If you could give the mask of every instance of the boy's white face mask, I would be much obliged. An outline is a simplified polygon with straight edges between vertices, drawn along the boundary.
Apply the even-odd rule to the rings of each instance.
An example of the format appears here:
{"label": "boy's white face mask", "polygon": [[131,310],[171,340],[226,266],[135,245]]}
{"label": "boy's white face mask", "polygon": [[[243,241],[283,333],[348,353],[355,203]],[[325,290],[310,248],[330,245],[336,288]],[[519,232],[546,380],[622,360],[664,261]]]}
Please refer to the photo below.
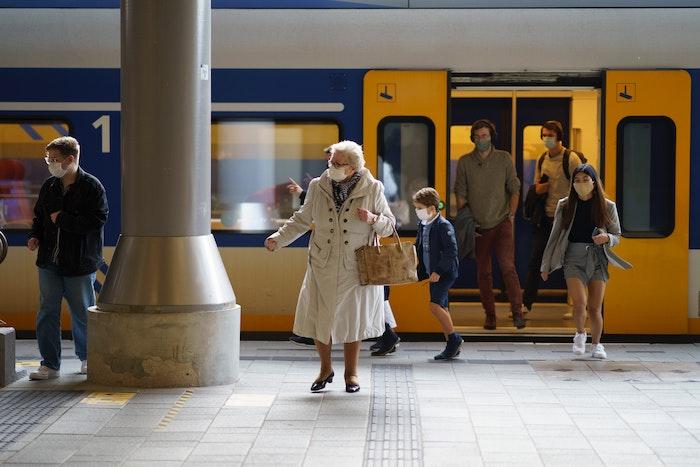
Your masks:
{"label": "boy's white face mask", "polygon": [[423,221],[427,221],[428,220],[432,217],[428,210],[428,208],[425,208],[421,209],[415,209],[416,214],[419,220]]}

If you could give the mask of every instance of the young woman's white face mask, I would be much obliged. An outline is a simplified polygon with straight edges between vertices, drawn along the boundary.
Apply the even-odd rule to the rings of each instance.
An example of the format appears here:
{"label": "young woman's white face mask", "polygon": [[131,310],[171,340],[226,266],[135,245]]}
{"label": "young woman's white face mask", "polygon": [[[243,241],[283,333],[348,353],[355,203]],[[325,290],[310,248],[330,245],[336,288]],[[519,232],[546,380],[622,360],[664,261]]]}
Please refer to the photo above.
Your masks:
{"label": "young woman's white face mask", "polygon": [[573,186],[579,197],[584,198],[591,194],[594,188],[594,183],[592,179],[588,175],[584,174],[577,174],[574,180]]}

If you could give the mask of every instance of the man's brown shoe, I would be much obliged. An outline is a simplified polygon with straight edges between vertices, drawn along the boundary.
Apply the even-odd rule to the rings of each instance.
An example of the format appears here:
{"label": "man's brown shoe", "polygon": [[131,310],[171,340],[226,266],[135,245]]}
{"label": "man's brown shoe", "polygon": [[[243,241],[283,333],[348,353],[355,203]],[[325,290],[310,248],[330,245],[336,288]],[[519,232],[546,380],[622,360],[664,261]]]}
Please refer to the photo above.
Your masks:
{"label": "man's brown shoe", "polygon": [[486,316],[484,324],[484,329],[489,330],[495,330],[496,328],[496,315],[494,314],[486,314]]}

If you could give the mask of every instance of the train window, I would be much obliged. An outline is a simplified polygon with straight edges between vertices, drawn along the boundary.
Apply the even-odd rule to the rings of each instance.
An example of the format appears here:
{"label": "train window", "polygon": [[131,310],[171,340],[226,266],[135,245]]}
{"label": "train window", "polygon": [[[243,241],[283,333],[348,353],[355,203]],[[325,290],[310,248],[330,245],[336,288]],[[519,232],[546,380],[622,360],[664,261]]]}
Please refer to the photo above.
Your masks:
{"label": "train window", "polygon": [[452,125],[450,128],[450,155],[449,178],[449,184],[448,188],[449,194],[449,212],[453,214],[457,212],[457,204],[456,197],[453,190],[456,176],[458,162],[461,157],[473,151],[475,146],[470,138],[471,130],[471,125]]}
{"label": "train window", "polygon": [[336,122],[281,121],[272,119],[258,120],[215,120],[212,124],[212,229],[250,232],[276,230],[299,206],[299,196],[290,194],[287,188],[290,177],[306,189],[310,180],[323,172],[328,166],[322,149],[339,140],[340,129]]}
{"label": "train window", "polygon": [[397,230],[404,234],[415,233],[418,220],[413,207],[412,196],[421,188],[434,185],[433,167],[434,163],[434,139],[435,131],[434,124],[429,119],[422,117],[389,117],[384,119],[379,123],[378,134],[379,149],[378,156],[378,174],[385,187],[385,194],[392,212],[396,216]]}
{"label": "train window", "polygon": [[617,193],[618,207],[623,235],[630,237],[664,237],[670,235],[674,227],[675,195],[675,124],[670,118],[661,116],[653,117],[627,117],[620,121],[617,128]]}
{"label": "train window", "polygon": [[537,164],[540,157],[546,150],[540,137],[541,128],[541,124],[529,125],[524,127],[522,136],[523,146],[523,168],[522,193],[526,194],[534,180]]}
{"label": "train window", "polygon": [[69,134],[69,126],[66,122],[54,121],[12,120],[14,121],[0,121],[0,229],[27,229],[31,228],[33,216],[33,208],[43,183],[49,176],[44,158],[46,145],[56,138]]}

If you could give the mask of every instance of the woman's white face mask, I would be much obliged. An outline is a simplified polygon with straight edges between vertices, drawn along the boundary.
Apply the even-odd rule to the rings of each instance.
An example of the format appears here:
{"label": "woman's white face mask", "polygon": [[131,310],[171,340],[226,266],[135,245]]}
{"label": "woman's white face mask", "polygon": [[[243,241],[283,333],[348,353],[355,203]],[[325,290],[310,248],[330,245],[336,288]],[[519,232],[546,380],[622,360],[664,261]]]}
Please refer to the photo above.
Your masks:
{"label": "woman's white face mask", "polygon": [[590,178],[580,181],[574,181],[574,188],[577,193],[579,197],[583,198],[588,196],[593,191],[594,187],[594,182]]}
{"label": "woman's white face mask", "polygon": [[339,182],[348,178],[345,167],[335,167],[329,164],[328,173],[330,178],[334,181]]}

